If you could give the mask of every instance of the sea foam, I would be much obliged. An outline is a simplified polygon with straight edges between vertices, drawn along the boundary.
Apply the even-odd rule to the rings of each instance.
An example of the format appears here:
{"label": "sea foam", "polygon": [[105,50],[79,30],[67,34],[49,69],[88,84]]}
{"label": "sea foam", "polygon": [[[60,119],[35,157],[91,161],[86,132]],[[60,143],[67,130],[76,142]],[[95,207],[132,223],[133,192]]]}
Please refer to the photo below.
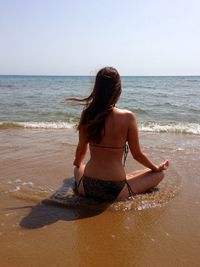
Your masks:
{"label": "sea foam", "polygon": [[11,128],[27,128],[50,129],[70,129],[74,127],[76,125],[71,123],[59,121],[57,122],[1,122],[0,125],[0,129]]}
{"label": "sea foam", "polygon": [[200,124],[196,123],[171,123],[161,124],[153,122],[147,122],[143,123],[142,123],[139,125],[140,131],[145,132],[164,133],[174,133],[191,134],[200,135]]}
{"label": "sea foam", "polygon": [[[200,135],[200,124],[196,123],[169,123],[163,124],[165,123],[147,122],[143,122],[139,123],[139,130],[142,132],[163,133],[172,133],[189,134]],[[0,122],[0,129],[17,128],[23,128],[42,129],[71,129],[75,127],[75,123],[64,122],[62,121],[58,121],[56,122]]]}

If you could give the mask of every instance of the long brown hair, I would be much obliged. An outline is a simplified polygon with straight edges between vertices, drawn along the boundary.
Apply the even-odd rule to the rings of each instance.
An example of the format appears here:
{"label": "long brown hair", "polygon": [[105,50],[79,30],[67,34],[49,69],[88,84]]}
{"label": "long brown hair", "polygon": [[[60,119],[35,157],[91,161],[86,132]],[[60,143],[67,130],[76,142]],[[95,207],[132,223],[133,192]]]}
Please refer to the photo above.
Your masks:
{"label": "long brown hair", "polygon": [[104,132],[104,128],[105,122],[107,117],[110,113],[118,100],[121,93],[121,83],[120,76],[116,69],[112,67],[105,67],[98,71],[93,89],[90,95],[86,98],[82,99],[74,98],[69,98],[65,100],[84,102],[84,106],[79,123],[77,127],[78,130],[84,129],[87,137],[88,142],[93,142],[97,143],[101,142]]}

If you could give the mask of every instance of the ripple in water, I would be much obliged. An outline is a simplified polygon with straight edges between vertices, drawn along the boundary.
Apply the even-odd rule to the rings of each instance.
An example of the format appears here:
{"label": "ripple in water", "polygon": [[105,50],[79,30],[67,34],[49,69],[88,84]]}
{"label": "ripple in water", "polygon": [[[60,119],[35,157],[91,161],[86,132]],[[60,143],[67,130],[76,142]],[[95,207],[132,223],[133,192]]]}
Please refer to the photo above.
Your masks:
{"label": "ripple in water", "polygon": [[19,199],[24,200],[30,202],[30,201],[33,202],[37,203],[50,196],[54,190],[48,186],[44,186],[36,185],[31,181],[27,181],[25,182],[19,179],[14,180],[16,181],[8,181],[9,188],[3,193],[8,194],[13,197]]}
{"label": "ripple in water", "polygon": [[[24,200],[38,203],[39,202],[46,204],[62,206],[68,208],[78,208],[82,207],[86,209],[98,209],[102,206],[99,202],[87,199],[83,197],[77,195],[74,191],[74,178],[64,179],[62,186],[56,191],[50,187],[40,186],[36,186],[31,182],[17,182],[15,187],[9,190],[13,197]],[[181,179],[177,172],[170,167],[170,170],[168,170],[164,179],[159,186],[143,194],[138,194],[126,200],[120,201],[107,205],[106,209],[110,211],[128,211],[133,210],[138,211],[160,207],[165,205],[175,197],[178,193],[181,187]]]}
{"label": "ripple in water", "polygon": [[165,205],[175,197],[178,193],[181,187],[181,178],[176,171],[171,168],[170,166],[170,170],[168,170],[165,177],[161,183],[160,182],[159,186],[143,194],[138,194],[135,196],[131,197],[127,200],[114,203],[109,207],[113,210],[122,210],[120,211],[134,210],[139,211],[157,207],[161,207]]}

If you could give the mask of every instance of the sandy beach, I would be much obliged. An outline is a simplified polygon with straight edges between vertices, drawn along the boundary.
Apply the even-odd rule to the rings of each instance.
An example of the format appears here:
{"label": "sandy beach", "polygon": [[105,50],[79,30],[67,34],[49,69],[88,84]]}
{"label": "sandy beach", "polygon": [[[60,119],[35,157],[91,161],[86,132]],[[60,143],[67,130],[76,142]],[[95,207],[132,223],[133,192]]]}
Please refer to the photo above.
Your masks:
{"label": "sandy beach", "polygon": [[[1,16],[0,21],[1,38],[0,47],[0,267],[200,267],[200,92],[200,36],[199,32],[200,18],[200,1],[104,1],[11,1],[1,0],[0,5]],[[78,195],[75,184],[73,162],[79,166],[79,154],[74,161],[78,138],[78,134],[75,129],[88,126],[88,140],[96,142],[105,132],[105,139],[100,143],[111,148],[98,154],[94,148],[94,161],[89,165],[88,175],[97,178],[106,178],[111,181],[115,177],[123,179],[124,173],[117,162],[124,140],[128,139],[132,150],[135,142],[135,153],[141,160],[145,160],[137,146],[135,120],[129,112],[135,114],[142,150],[154,164],[160,164],[165,160],[169,160],[169,167],[165,172],[165,177],[158,186],[142,194],[135,194],[125,200],[111,203],[103,203]],[[126,174],[145,168],[136,162],[129,151],[125,167]],[[105,165],[106,161],[118,172],[116,177]],[[88,150],[84,163],[91,157]]]}
{"label": "sandy beach", "polygon": [[[0,148],[1,159],[0,166],[1,192],[0,213],[1,221],[0,225],[1,265],[5,267],[42,266],[164,266],[199,266],[200,255],[199,254],[200,236],[199,232],[200,216],[198,212],[200,203],[199,190],[200,186],[199,173],[199,136],[189,135],[142,133],[141,142],[146,153],[157,162],[161,159],[168,158],[171,164],[164,180],[156,191],[141,195],[129,200],[113,204],[102,209],[92,209],[87,205],[78,206],[72,199],[71,206],[48,205],[41,202],[45,199],[48,199],[54,192],[63,189],[63,185],[69,181],[73,182],[73,175],[72,162],[74,155],[76,140],[73,130],[62,129],[58,130],[16,129],[1,129],[0,134],[1,143]],[[133,161],[129,153],[126,168],[127,172],[141,167]]]}

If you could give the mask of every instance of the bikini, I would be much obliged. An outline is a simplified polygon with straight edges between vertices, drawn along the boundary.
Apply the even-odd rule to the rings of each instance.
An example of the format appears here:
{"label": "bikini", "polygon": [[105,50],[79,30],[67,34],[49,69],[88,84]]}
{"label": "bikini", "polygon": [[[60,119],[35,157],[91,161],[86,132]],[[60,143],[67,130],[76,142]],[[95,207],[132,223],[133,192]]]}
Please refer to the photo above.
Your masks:
{"label": "bikini", "polygon": [[[129,196],[132,196],[136,194],[132,191],[132,190],[131,186],[129,184],[126,179],[120,181],[104,180],[98,179],[84,175],[83,175],[79,181],[77,185],[77,189],[79,188],[81,181],[83,182],[83,186],[86,197],[92,198],[95,199],[102,201],[114,201],[117,197],[126,183],[129,192]],[[90,146],[101,147],[99,148],[121,149],[123,148],[124,150],[123,166],[125,166],[126,158],[127,160],[128,151],[128,147],[127,143],[124,147],[115,147],[102,146],[91,144],[90,145]]]}

